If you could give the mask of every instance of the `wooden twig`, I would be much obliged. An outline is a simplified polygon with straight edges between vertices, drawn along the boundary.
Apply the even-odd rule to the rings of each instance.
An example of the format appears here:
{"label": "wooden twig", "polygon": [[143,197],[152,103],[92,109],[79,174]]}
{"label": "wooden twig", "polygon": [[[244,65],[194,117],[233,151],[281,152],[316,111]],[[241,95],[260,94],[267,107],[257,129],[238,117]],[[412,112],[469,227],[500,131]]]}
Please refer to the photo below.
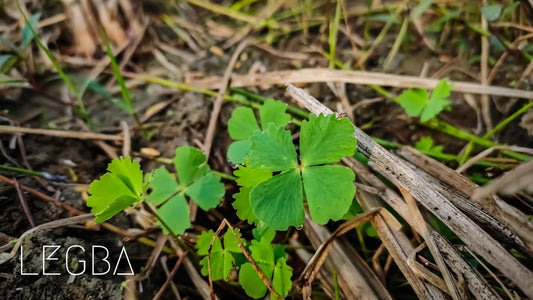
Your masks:
{"label": "wooden twig", "polygon": [[18,133],[31,134],[52,136],[56,137],[65,138],[69,138],[87,140],[102,140],[121,141],[123,138],[117,135],[113,135],[101,134],[89,132],[79,132],[73,131],[55,130],[41,129],[20,127],[0,125],[0,133]]}
{"label": "wooden twig", "polygon": [[32,233],[42,230],[51,229],[75,224],[88,221],[94,219],[94,215],[90,214],[86,214],[67,218],[53,221],[39,225],[23,233],[17,240],[11,252],[7,254],[0,253],[0,265],[12,259],[16,254],[23,242],[25,237]]}
{"label": "wooden twig", "polygon": [[[432,186],[414,172],[400,159],[382,147],[356,126],[354,136],[358,140],[357,147],[360,152],[369,158],[369,165],[374,169],[382,173],[394,182],[407,190],[417,200],[449,227],[457,236],[474,249],[490,263],[501,271],[504,275],[510,279],[529,297],[533,298],[533,273],[523,265],[489,234],[482,229],[452,204],[441,194],[435,191]],[[315,114],[330,114],[333,112],[311,96],[305,97],[299,97],[292,91],[301,89],[289,85],[288,92],[299,102]]]}
{"label": "wooden twig", "polygon": [[122,155],[124,156],[128,156],[130,155],[131,147],[131,140],[129,128],[126,122],[127,121],[122,120],[120,124],[121,124],[123,135],[123,140]]}
{"label": "wooden twig", "polygon": [[[65,209],[74,215],[80,215],[84,213],[76,208],[69,205],[58,200],[54,198],[44,194],[32,188],[27,187],[21,184],[19,184],[20,188],[25,191],[38,197],[46,201],[51,202],[57,206]],[[15,184],[14,181],[2,175],[0,175],[0,181],[13,185]]]}
{"label": "wooden twig", "polygon": [[[350,245],[343,243],[342,238],[334,240],[331,244],[331,248],[322,268],[317,270],[327,269],[330,277],[334,269],[338,272],[338,285],[343,295],[343,299],[391,299],[392,297],[378,278],[367,264]],[[306,214],[303,228],[306,235],[315,249],[317,249],[331,238],[331,233],[327,228],[312,221],[309,214]],[[303,298],[306,300],[311,299],[311,286],[308,285],[303,288]],[[376,219],[381,215],[375,214]]]}
{"label": "wooden twig", "polygon": [[16,179],[14,177],[12,180],[13,185],[15,188],[20,201],[21,205],[23,208],[25,214],[32,227],[36,227],[36,225],[26,200],[23,195],[20,187]]}
{"label": "wooden twig", "polygon": [[435,242],[433,238],[430,234],[425,221],[420,211],[416,202],[412,196],[403,187],[398,187],[403,196],[406,202],[409,209],[411,215],[414,219],[414,221],[420,224],[419,228],[423,230],[418,231],[423,237],[428,247],[438,266],[440,271],[443,276],[448,293],[454,300],[458,300],[462,299],[467,298],[466,295],[461,295],[460,291],[453,276],[445,263],[443,256]]}
{"label": "wooden twig", "polygon": [[323,264],[327,256],[327,254],[331,248],[334,242],[338,237],[369,220],[373,217],[374,214],[379,212],[379,209],[372,209],[357,216],[344,223],[335,230],[327,240],[319,246],[311,260],[309,261],[304,270],[301,274],[298,281],[298,285],[301,287],[310,287],[312,283],[317,275],[320,268]]}
{"label": "wooden twig", "polygon": [[179,267],[188,253],[188,251],[186,251],[180,255],[178,260],[168,276],[165,282],[161,287],[157,294],[154,296],[152,300],[159,300],[168,286],[171,282]]}
{"label": "wooden twig", "polygon": [[531,148],[512,146],[493,146],[493,147],[486,149],[475,156],[471,158],[465,163],[456,169],[456,172],[461,173],[465,171],[477,162],[481,160],[487,156],[491,153],[495,151],[505,150],[531,154],[533,155],[533,149]]}
{"label": "wooden twig", "polygon": [[[412,76],[397,75],[382,73],[361,71],[333,70],[322,68],[309,68],[305,69],[277,71],[259,74],[235,75],[231,76],[231,83],[232,87],[256,86],[270,84],[283,84],[284,82],[299,83],[326,82],[341,82],[353,84],[372,85],[406,88],[412,88],[417,87],[425,89],[434,89],[439,80]],[[476,83],[457,81],[453,81],[453,86],[452,91],[465,93],[522,98],[529,99],[533,98],[533,91],[531,91],[494,86],[486,86]],[[191,82],[189,85],[200,88],[218,89],[222,86],[220,77],[210,77],[205,79]]]}
{"label": "wooden twig", "polygon": [[209,282],[211,293],[211,299],[215,300],[215,296],[211,276],[210,257],[210,253],[214,242],[219,233],[227,226],[232,233],[235,237],[238,242],[239,247],[244,255],[250,263],[255,271],[262,280],[265,285],[275,299],[283,299],[283,297],[274,289],[271,281],[265,274],[262,270],[257,263],[246,249],[244,245],[240,239],[234,231],[232,225],[225,219],[223,219],[217,230],[214,235],[210,243],[208,254],[208,264]]}
{"label": "wooden twig", "polygon": [[223,101],[223,97],[227,89],[234,66],[241,52],[245,49],[249,42],[245,39],[238,45],[229,62],[224,74],[215,102],[213,108],[208,126],[204,143],[204,152],[206,156],[206,160],[208,160],[210,153],[212,144],[216,130],[216,126],[218,121],[218,117],[222,106]]}
{"label": "wooden twig", "polygon": [[[402,231],[393,231],[380,216],[377,216],[370,221],[386,245],[389,252],[396,263],[420,299],[444,299],[445,297],[440,290],[420,279],[407,264],[408,255],[414,251],[412,244]],[[426,226],[438,244],[440,249],[448,258],[447,262],[451,269],[456,273],[467,279],[468,284],[468,288],[471,292],[478,300],[492,299],[501,299],[498,295],[491,287],[485,279],[455,250],[454,246],[428,225]],[[413,222],[406,204],[401,197],[388,187],[375,175],[359,162],[353,158],[346,158],[342,160],[346,165],[353,169],[361,180],[370,184],[380,191],[378,195],[384,199],[397,212],[401,215],[414,230],[420,230],[419,223]],[[376,207],[383,206],[376,196],[358,189],[357,194],[363,209],[368,209],[372,207]]]}
{"label": "wooden twig", "polygon": [[438,192],[444,195],[457,207],[464,212],[477,223],[480,224],[495,237],[516,248],[531,255],[533,252],[533,225],[529,220],[528,216],[500,199],[499,197],[483,197],[477,200],[473,195],[478,186],[467,178],[433,159],[426,156],[411,147],[402,147],[399,152],[400,155],[412,163],[418,168],[423,171],[422,173],[415,170],[418,174],[428,180]]}

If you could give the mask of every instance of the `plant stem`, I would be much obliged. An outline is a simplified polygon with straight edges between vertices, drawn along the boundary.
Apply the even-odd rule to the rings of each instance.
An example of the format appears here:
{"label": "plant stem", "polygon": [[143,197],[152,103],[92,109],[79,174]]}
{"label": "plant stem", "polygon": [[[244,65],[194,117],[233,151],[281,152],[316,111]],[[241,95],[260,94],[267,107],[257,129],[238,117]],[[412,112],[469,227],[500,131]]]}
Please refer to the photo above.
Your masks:
{"label": "plant stem", "polygon": [[237,177],[233,176],[234,175],[226,174],[226,173],[213,170],[210,171],[214,173],[215,174],[217,174],[220,178],[231,181],[236,181]]}
{"label": "plant stem", "polygon": [[0,170],[10,171],[22,174],[33,176],[43,177],[44,179],[45,175],[41,172],[35,171],[13,167],[8,166],[4,165],[0,165]]}
{"label": "plant stem", "polygon": [[485,134],[482,138],[483,139],[487,139],[493,136],[494,134],[502,129],[508,124],[519,116],[525,113],[531,108],[533,107],[533,101],[527,104],[526,104],[521,108],[511,115],[498,124],[491,130]]}

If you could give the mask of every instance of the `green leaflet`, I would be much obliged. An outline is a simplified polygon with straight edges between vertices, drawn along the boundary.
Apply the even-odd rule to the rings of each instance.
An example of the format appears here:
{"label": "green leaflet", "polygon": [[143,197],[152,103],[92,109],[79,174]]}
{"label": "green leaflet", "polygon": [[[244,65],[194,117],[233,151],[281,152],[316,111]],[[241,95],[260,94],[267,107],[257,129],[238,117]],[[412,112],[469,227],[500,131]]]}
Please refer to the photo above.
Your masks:
{"label": "green leaflet", "polygon": [[442,153],[443,147],[442,145],[438,145],[434,146],[434,142],[432,138],[430,137],[421,137],[419,141],[415,143],[415,148],[419,150],[430,152],[438,153]]}
{"label": "green leaflet", "polygon": [[[260,130],[257,120],[252,109],[245,107],[239,107],[233,111],[232,115],[228,123],[228,131],[231,137],[236,141],[229,146],[227,155],[231,162],[235,164],[242,164],[244,159],[247,155],[251,144],[249,139],[255,132]],[[284,127],[290,122],[290,115],[285,113],[287,105],[281,102],[273,100],[268,100],[259,108],[259,112],[262,128],[265,129],[267,125],[272,123],[277,127]]]}
{"label": "green leaflet", "polygon": [[158,216],[166,223],[162,225],[158,220],[158,223],[162,229],[165,234],[169,233],[165,225],[169,227],[174,234],[180,234],[182,233],[191,226],[190,219],[190,210],[184,195],[181,193],[169,199],[169,200],[162,205],[161,205],[157,211]]}
{"label": "green leaflet", "polygon": [[228,122],[228,130],[230,137],[236,140],[243,140],[247,139],[257,130],[259,130],[259,126],[256,120],[254,113],[252,109],[247,107],[239,107],[233,111],[232,115]]}
{"label": "green leaflet", "polygon": [[109,219],[124,209],[137,202],[142,200],[143,176],[139,163],[133,161],[128,157],[120,159],[114,159],[108,166],[108,173],[104,174],[100,179],[92,182],[89,188],[89,193],[91,194],[87,200],[87,206],[92,208],[91,212],[95,215],[95,222],[100,223]]}
{"label": "green leaflet", "polygon": [[224,194],[224,185],[220,181],[220,177],[212,172],[209,172],[204,176],[199,179],[193,183],[185,189],[185,193],[199,205],[204,211],[217,206],[221,199]]}
{"label": "green leaflet", "polygon": [[338,162],[344,157],[353,155],[356,144],[356,139],[352,137],[355,129],[348,118],[337,119],[335,115],[332,114],[327,116],[317,116],[311,115],[308,121],[303,121],[301,125],[300,147],[302,164],[303,166],[327,163]]}
{"label": "green leaflet", "polygon": [[254,213],[258,219],[277,230],[287,230],[289,226],[293,226],[298,227],[302,225],[304,218],[303,194],[301,178],[299,173],[296,168],[272,177],[256,186],[252,191],[250,195],[250,202]]}
{"label": "green leaflet", "polygon": [[[290,226],[300,227],[304,219],[304,191],[308,203],[311,216],[317,223],[324,224],[331,220],[338,220],[348,211],[352,202],[355,190],[353,182],[355,176],[352,170],[345,167],[328,165],[328,163],[338,162],[343,156],[353,156],[357,142],[353,136],[354,128],[347,118],[337,119],[334,115],[326,116],[310,117],[309,121],[302,122],[300,141],[301,166],[298,164],[297,155],[292,140],[290,131],[271,123],[262,131],[256,131],[250,139],[252,143],[247,159],[243,162],[247,165],[234,173],[240,178],[236,182],[243,187],[253,187],[249,195],[250,206],[255,217],[276,230],[286,230]],[[236,207],[243,210],[237,213],[249,219],[254,219],[245,202],[248,189],[242,189]],[[272,176],[272,172],[279,172],[279,174]]]}
{"label": "green leaflet", "polygon": [[192,182],[198,179],[210,170],[209,166],[206,163],[206,158],[204,154],[198,149],[193,147],[188,146],[184,146],[176,149],[176,154],[173,160],[180,183],[184,186],[188,185]]}
{"label": "green leaflet", "polygon": [[246,140],[242,140],[233,142],[229,147],[227,153],[228,158],[232,163],[236,164],[241,163],[246,156],[247,156],[249,149],[251,145],[251,141],[247,139]]}
{"label": "green leaflet", "polygon": [[[184,146],[176,149],[176,155],[173,160],[177,171],[178,181],[164,168],[160,168],[154,171],[151,185],[152,187],[152,192],[146,201],[158,206],[157,214],[163,221],[171,229],[174,234],[182,234],[186,229],[190,227],[189,216],[189,207],[185,198],[185,194],[198,204],[202,209],[207,210],[216,206],[224,194],[224,186],[219,176],[211,172],[204,155],[200,150],[189,146]],[[168,230],[163,224],[160,224],[166,234]]]}
{"label": "green leaflet", "polygon": [[271,100],[267,100],[259,109],[261,124],[262,128],[264,129],[266,125],[272,123],[279,127],[285,127],[290,121],[290,115],[285,112],[287,108],[286,104],[279,101]]}
{"label": "green leaflet", "polygon": [[502,6],[498,4],[494,5],[486,5],[482,7],[481,12],[483,16],[486,20],[490,22],[495,21],[500,17],[502,10]]}
{"label": "green leaflet", "polygon": [[233,202],[233,206],[236,210],[237,215],[239,219],[248,221],[249,224],[255,223],[259,220],[253,212],[250,202],[250,193],[253,187],[241,187],[240,192],[235,194],[234,195],[235,201]]}
{"label": "green leaflet", "polygon": [[420,117],[420,122],[426,122],[440,113],[441,111],[450,107],[451,103],[448,99],[453,84],[449,84],[446,79],[442,79],[437,85],[429,98],[426,90],[418,88],[411,89],[403,92],[399,97],[400,104],[409,116]]}
{"label": "green leaflet", "polygon": [[234,171],[234,175],[238,177],[236,181],[240,186],[245,187],[253,187],[271,177],[272,177],[272,171],[267,169],[252,169],[251,167],[244,165],[238,166],[238,170]]}
{"label": "green leaflet", "polygon": [[276,291],[283,297],[287,296],[292,287],[292,283],[291,278],[293,269],[286,264],[286,258],[280,258],[277,262],[274,269],[273,280],[273,286]]}
{"label": "green leaflet", "polygon": [[248,159],[248,166],[254,169],[263,169],[275,171],[282,171],[294,168],[298,165],[295,148],[292,142],[292,137],[290,131],[284,129],[272,123],[270,123],[264,131],[258,131],[250,138],[252,142]]}
{"label": "green leaflet", "polygon": [[326,165],[322,166],[313,166],[304,168],[302,172],[303,182],[307,199],[310,214],[313,220],[320,224],[326,224],[330,219],[337,220],[341,219],[350,208],[355,191],[355,187],[353,183],[355,176],[352,170],[344,166],[332,165]]}

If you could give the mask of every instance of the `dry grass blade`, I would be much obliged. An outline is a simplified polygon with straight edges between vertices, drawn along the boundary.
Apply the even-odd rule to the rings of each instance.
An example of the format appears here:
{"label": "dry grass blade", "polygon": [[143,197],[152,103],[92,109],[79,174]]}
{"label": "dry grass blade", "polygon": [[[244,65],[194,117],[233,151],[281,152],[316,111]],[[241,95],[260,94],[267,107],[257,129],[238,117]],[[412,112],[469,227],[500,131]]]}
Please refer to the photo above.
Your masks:
{"label": "dry grass blade", "polygon": [[436,261],[440,271],[443,275],[449,295],[454,299],[458,300],[461,299],[466,298],[466,295],[462,295],[456,283],[454,278],[445,263],[442,255],[433,238],[429,233],[426,223],[418,207],[416,202],[412,196],[403,188],[399,186],[399,189],[403,196],[406,202],[414,222],[419,223],[418,227],[423,230],[419,231],[429,248],[432,254]]}
{"label": "dry grass blade", "polygon": [[[409,254],[413,253],[414,249],[407,237],[401,231],[397,232],[392,231],[383,226],[379,226],[380,217],[376,217],[372,222],[383,242],[389,242],[392,244],[386,247],[391,255],[396,252],[395,261],[411,284],[420,299],[435,299],[444,297],[442,293],[432,285],[425,282],[414,274],[412,269],[407,264]],[[429,226],[427,225],[428,230],[429,230],[438,244],[441,252],[446,254],[448,264],[455,274],[466,279],[468,288],[475,298],[480,300],[491,299],[501,299],[498,295],[480,274],[473,268],[464,259],[447,240]],[[390,205],[417,231],[421,231],[418,223],[413,222],[406,204],[401,197],[389,188],[376,176],[367,169],[359,162],[353,158],[346,158],[342,161],[348,166],[354,170],[362,180],[376,187],[379,192],[378,195],[384,199]],[[361,202],[361,206],[365,209],[371,207],[382,206],[375,195],[371,195],[363,192],[359,188],[358,195],[367,197],[358,197]]]}
{"label": "dry grass blade", "polygon": [[[411,88],[418,87],[424,89],[433,89],[440,80],[411,76],[397,75],[374,72],[358,71],[334,70],[319,68],[293,70],[276,71],[260,74],[234,75],[231,78],[232,86],[236,87],[255,86],[269,84],[281,84],[285,82],[298,83],[325,82],[341,82],[353,84],[372,85],[406,88]],[[533,91],[529,91],[504,87],[490,86],[485,86],[475,83],[459,81],[453,81],[453,91],[467,93],[531,99],[533,96]],[[217,89],[221,87],[221,77],[211,77],[206,79],[189,83],[193,86],[201,88]]]}
{"label": "dry grass blade", "polygon": [[[510,279],[529,297],[533,297],[533,273],[523,265],[489,234],[482,229],[452,204],[441,194],[435,191],[432,186],[419,176],[402,161],[379,145],[361,130],[355,126],[355,136],[358,142],[358,150],[369,158],[370,166],[377,171],[381,172],[391,180],[406,189],[418,201],[422,204],[443,222],[461,239],[494,266]],[[333,113],[310,95],[306,98],[296,97],[299,102],[316,114],[323,113]],[[293,97],[296,95],[292,91],[299,89],[289,86],[288,91]],[[311,97],[315,101],[308,102]],[[316,109],[317,106],[322,108]]]}
{"label": "dry grass blade", "polygon": [[[324,262],[323,268],[327,269],[331,275],[335,269],[338,273],[338,284],[342,293],[344,294],[344,299],[392,299],[389,293],[375,274],[361,257],[354,251],[349,251],[349,247],[337,240],[332,242],[330,252]],[[331,233],[323,226],[317,224],[310,219],[309,214],[306,214],[303,228],[312,245],[316,248],[323,244],[331,237]],[[303,293],[304,299],[310,299],[310,285],[308,288],[304,288]]]}
{"label": "dry grass blade", "polygon": [[56,130],[40,129],[20,127],[0,125],[0,133],[18,133],[31,134],[53,136],[63,138],[69,138],[87,140],[103,140],[120,141],[124,139],[117,135],[100,134],[89,132],[82,132],[72,131]]}
{"label": "dry grass blade", "polygon": [[162,296],[167,287],[169,286],[180,265],[182,264],[183,260],[187,257],[188,251],[186,251],[180,255],[178,260],[173,268],[167,277],[167,279],[158,292],[153,298],[152,300],[159,300]]}
{"label": "dry grass blade", "polygon": [[23,233],[18,239],[10,253],[0,253],[0,265],[8,261],[14,257],[24,241],[24,238],[30,234],[38,231],[66,226],[88,221],[94,219],[94,215],[90,214],[83,214],[85,215],[76,216],[58,220],[39,225]]}
{"label": "dry grass blade", "polygon": [[[408,160],[426,173],[431,175],[436,184],[435,186],[441,194],[450,194],[446,197],[454,202],[453,203],[477,222],[486,228],[497,238],[531,255],[533,248],[533,225],[529,220],[528,216],[503,201],[498,197],[485,197],[477,199],[473,197],[474,193],[478,186],[465,177],[455,171],[409,147],[402,147],[399,152],[400,155]],[[441,186],[439,182],[446,184],[446,186]],[[456,191],[452,195],[451,190]],[[426,180],[431,176],[426,176]]]}
{"label": "dry grass blade", "polygon": [[241,52],[245,49],[248,44],[247,40],[243,40],[238,46],[233,54],[227,67],[224,74],[223,81],[222,80],[223,85],[219,91],[216,98],[211,115],[207,130],[206,137],[204,143],[204,152],[206,156],[206,160],[208,160],[210,155],[212,143],[215,135],[218,118],[222,105],[223,101],[223,97],[227,89],[233,68]]}
{"label": "dry grass blade", "polygon": [[358,226],[368,221],[373,218],[373,215],[379,212],[379,209],[373,209],[365,212],[345,222],[338,227],[331,235],[316,251],[314,255],[307,265],[303,272],[301,274],[299,278],[299,287],[305,286],[307,287],[311,285],[317,275],[320,268],[323,264],[331,247],[336,238],[344,234],[348,231],[353,229]]}
{"label": "dry grass blade", "polygon": [[533,149],[529,148],[513,146],[493,146],[493,147],[486,149],[475,156],[469,159],[467,162],[456,169],[456,172],[461,173],[462,173],[472,166],[477,162],[481,160],[490,154],[495,151],[503,150],[507,150],[516,152],[532,154],[533,156]]}
{"label": "dry grass blade", "polygon": [[447,292],[449,296],[448,289],[446,283],[442,278],[430,271],[421,264],[416,259],[417,254],[425,248],[426,246],[425,242],[424,242],[411,252],[407,260],[407,263],[411,268],[416,275],[422,279],[430,283],[442,291]]}
{"label": "dry grass blade", "polygon": [[[371,222],[394,261],[410,284],[417,295],[420,299],[446,299],[445,295],[437,288],[418,277],[408,264],[408,258],[409,254],[415,252],[415,250],[406,235],[399,229],[395,228],[389,224],[388,219],[383,218],[380,214],[371,219]],[[379,207],[383,205],[376,195],[358,189],[356,193],[362,208],[367,211],[370,207]]]}
{"label": "dry grass blade", "polygon": [[473,197],[478,199],[489,196],[489,195],[494,193],[499,192],[503,194],[513,194],[523,189],[525,189],[529,191],[533,191],[533,161],[526,163],[522,164],[512,171],[507,173],[489,184],[485,186],[478,188],[474,193]]}

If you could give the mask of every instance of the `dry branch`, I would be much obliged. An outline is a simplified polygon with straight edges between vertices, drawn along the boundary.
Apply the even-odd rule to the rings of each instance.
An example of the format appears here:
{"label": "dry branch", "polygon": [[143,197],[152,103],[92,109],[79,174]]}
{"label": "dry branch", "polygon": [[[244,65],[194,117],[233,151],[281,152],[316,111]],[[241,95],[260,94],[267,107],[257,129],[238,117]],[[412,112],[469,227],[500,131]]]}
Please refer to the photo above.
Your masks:
{"label": "dry branch", "polygon": [[[407,88],[419,87],[425,89],[433,89],[440,80],[411,76],[397,75],[374,72],[358,71],[334,70],[319,68],[309,68],[307,69],[276,71],[259,74],[235,75],[231,76],[231,85],[235,87],[256,86],[270,84],[282,84],[286,82],[297,83],[326,82],[341,82],[353,84],[372,85]],[[480,84],[460,81],[453,81],[453,91],[474,94],[501,96],[531,99],[533,98],[533,91],[529,91],[504,87],[490,86],[484,86]],[[191,82],[191,85],[200,88],[219,89],[222,85],[222,81],[220,77],[216,76],[197,81]]]}
{"label": "dry branch", "polygon": [[[510,279],[529,297],[533,298],[533,273],[524,266],[497,241],[463,213],[441,194],[434,190],[431,185],[412,170],[400,159],[380,146],[356,126],[354,135],[358,142],[358,150],[369,158],[370,166],[375,170],[382,173],[392,181],[405,189],[419,202],[443,222],[462,240]],[[288,92],[313,113],[318,114],[322,113],[329,114],[334,113],[311,96],[299,97],[296,92],[305,93],[304,91],[289,84]]]}
{"label": "dry branch", "polygon": [[56,130],[40,129],[30,128],[11,126],[0,125],[0,133],[7,133],[5,134],[16,133],[31,134],[53,136],[63,138],[69,138],[87,140],[104,140],[121,141],[124,139],[118,135],[114,135],[100,134],[89,132],[82,132],[72,131]]}
{"label": "dry branch", "polygon": [[[332,243],[331,250],[325,262],[324,267],[330,271],[336,270],[339,274],[338,279],[340,288],[344,293],[346,299],[392,299],[392,298],[376,275],[371,271],[366,263],[361,258],[362,264],[355,264],[352,260],[353,258],[348,256],[345,250],[338,241]],[[303,228],[312,245],[317,248],[328,240],[331,234],[325,227],[317,224],[311,220],[307,213]],[[377,286],[381,286],[378,290],[373,289]]]}

